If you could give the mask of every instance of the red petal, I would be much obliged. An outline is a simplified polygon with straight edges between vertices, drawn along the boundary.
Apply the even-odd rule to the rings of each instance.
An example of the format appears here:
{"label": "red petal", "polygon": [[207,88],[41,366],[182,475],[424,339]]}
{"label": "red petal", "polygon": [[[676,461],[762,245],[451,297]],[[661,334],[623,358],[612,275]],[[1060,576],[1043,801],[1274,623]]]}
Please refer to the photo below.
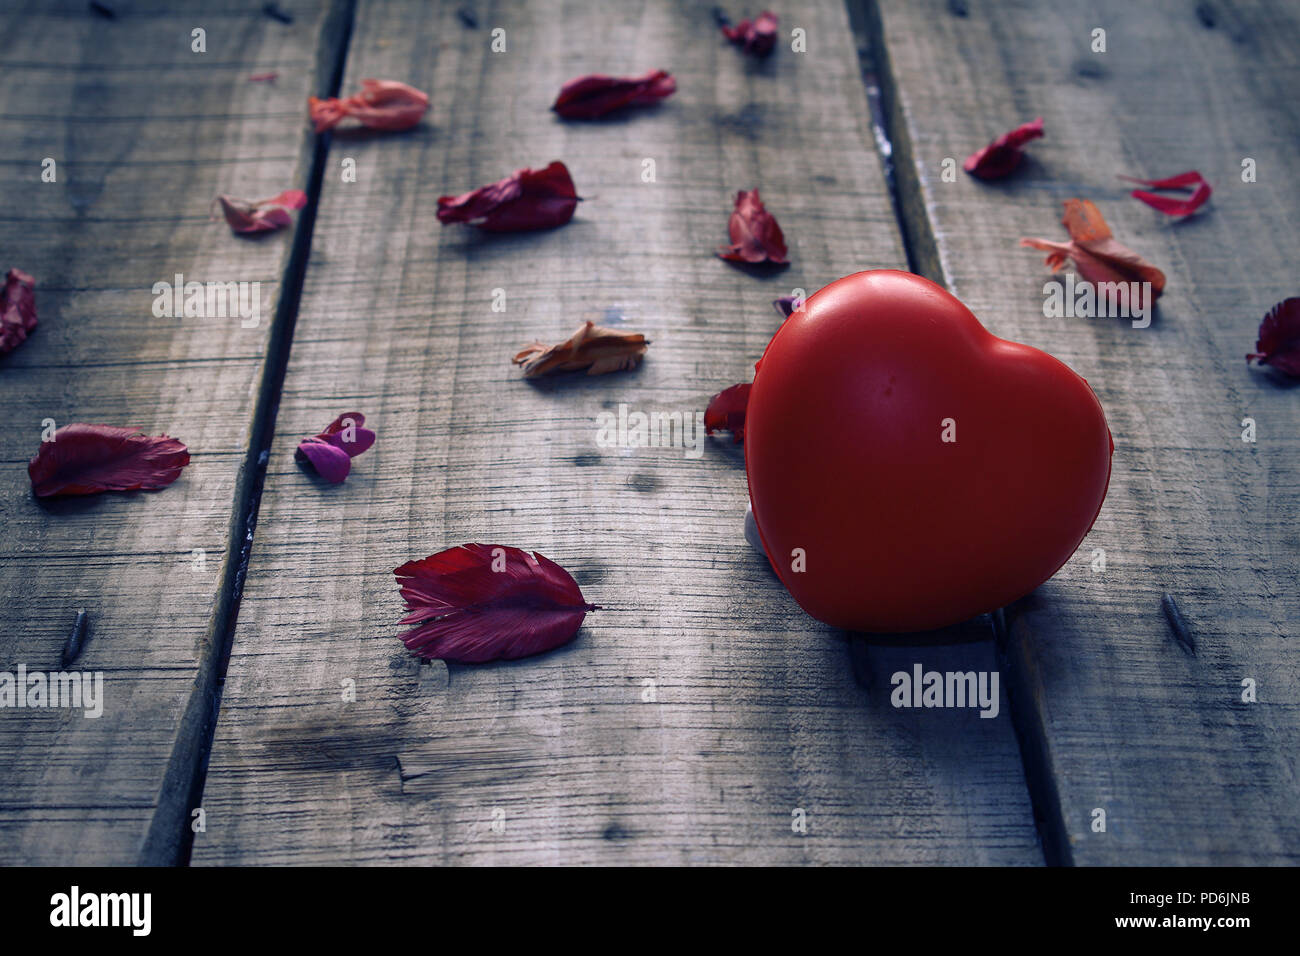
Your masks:
{"label": "red petal", "polygon": [[751,191],[740,191],[737,195],[734,208],[729,220],[729,230],[732,246],[720,248],[717,254],[728,261],[755,263],[769,262],[782,265],[788,264],[787,251],[782,231],[774,218],[765,210],[757,188]]}
{"label": "red petal", "polygon": [[307,202],[307,194],[301,190],[290,189],[268,199],[257,201],[256,206],[276,206],[294,210],[302,208]]}
{"label": "red petal", "polygon": [[487,231],[520,231],[553,228],[569,222],[579,201],[571,176],[564,163],[556,161],[541,170],[522,169],[499,181],[456,197],[445,196],[438,199],[437,218],[445,225],[453,223],[469,223]]}
{"label": "red petal", "polygon": [[1277,304],[1265,317],[1260,326],[1255,353],[1247,354],[1247,362],[1254,358],[1259,364],[1271,366],[1290,376],[1300,378],[1300,297],[1291,297]]}
{"label": "red petal", "polygon": [[34,295],[34,278],[21,270],[15,268],[8,271],[4,287],[0,295],[0,355],[6,354],[24,342],[37,325],[37,320]]}
{"label": "red petal", "polygon": [[743,442],[748,399],[753,384],[745,383],[732,386],[713,396],[710,401],[705,413],[705,422],[706,434],[711,434],[719,430],[731,431],[735,443]]}
{"label": "red petal", "polygon": [[1176,199],[1143,190],[1135,190],[1129,195],[1168,215],[1184,216],[1195,212],[1209,199],[1213,189],[1200,173],[1193,170],[1159,180],[1144,180],[1122,175],[1119,178],[1146,186],[1152,189],[1175,190],[1193,190],[1193,194],[1185,199]]}
{"label": "red petal", "polygon": [[401,636],[407,648],[422,658],[471,663],[517,658],[547,651],[567,643],[576,633],[587,613],[597,606],[586,603],[576,582],[565,570],[541,555],[506,546],[468,544],[402,565],[394,571],[409,613],[400,623],[417,625]]}
{"label": "red petal", "polygon": [[363,79],[361,92],[345,99],[334,98],[322,99],[309,97],[309,114],[317,134],[337,126],[344,118],[350,117],[369,128],[387,131],[404,130],[417,125],[428,107],[428,95],[403,83],[371,79]]}
{"label": "red petal", "polygon": [[970,155],[963,163],[963,169],[978,178],[993,179],[1007,175],[1021,163],[1023,147],[1030,141],[1044,135],[1043,121],[1040,116],[1033,121],[1022,125],[999,137],[986,146]]}
{"label": "red petal", "polygon": [[765,56],[771,53],[775,46],[779,17],[770,11],[763,11],[752,21],[746,18],[734,26],[721,25],[721,30],[730,41],[740,46],[744,52],[759,56]]}
{"label": "red petal", "polygon": [[1116,304],[1131,309],[1144,309],[1145,303],[1127,303],[1128,282],[1150,283],[1152,300],[1162,295],[1166,280],[1164,273],[1127,247],[1115,240],[1103,217],[1091,201],[1079,199],[1066,200],[1063,222],[1072,237],[1067,243],[1035,238],[1021,238],[1020,245],[1049,252],[1045,263],[1054,271],[1059,271],[1067,259],[1073,260],[1081,277],[1090,282],[1123,283],[1112,297]]}
{"label": "red petal", "polygon": [[664,70],[656,70],[639,77],[620,78],[598,74],[588,75],[571,80],[562,87],[552,109],[564,118],[575,119],[591,119],[628,106],[647,105],[675,93],[676,86],[673,77]]}
{"label": "red petal", "polygon": [[341,483],[349,476],[351,464],[351,456],[344,449],[319,438],[308,438],[301,441],[297,448],[296,457],[308,461],[323,479],[331,483]]}
{"label": "red petal", "polygon": [[160,489],[173,482],[191,459],[185,445],[164,435],[149,438],[137,428],[75,423],[56,430],[52,441],[43,442],[38,452],[27,466],[34,493],[41,497],[57,495],[88,495],[110,490]]}

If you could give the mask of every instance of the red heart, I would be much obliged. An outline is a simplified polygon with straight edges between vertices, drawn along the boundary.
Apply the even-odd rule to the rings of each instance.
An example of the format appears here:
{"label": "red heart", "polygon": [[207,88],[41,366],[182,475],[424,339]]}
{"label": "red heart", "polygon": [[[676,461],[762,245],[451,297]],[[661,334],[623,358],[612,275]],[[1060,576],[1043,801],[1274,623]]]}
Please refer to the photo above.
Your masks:
{"label": "red heart", "polygon": [[1003,606],[1039,587],[1070,558],[1095,521],[1107,489],[1113,445],[1101,405],[1085,380],[1044,351],[993,337],[962,303],[938,285],[909,273],[882,269],[848,276],[819,291],[777,331],[759,364],[749,400],[745,429],[746,465],[754,517],[772,565],[801,608],[827,624],[854,631],[907,632],[947,626]]}

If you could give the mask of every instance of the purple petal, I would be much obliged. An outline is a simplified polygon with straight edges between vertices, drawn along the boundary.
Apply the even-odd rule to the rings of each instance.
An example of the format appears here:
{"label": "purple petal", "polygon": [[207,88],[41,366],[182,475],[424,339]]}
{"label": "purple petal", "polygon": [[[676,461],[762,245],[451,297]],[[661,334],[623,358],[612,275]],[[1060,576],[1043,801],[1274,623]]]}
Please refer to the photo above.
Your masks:
{"label": "purple petal", "polygon": [[788,317],[802,306],[802,298],[794,296],[783,296],[773,301],[773,305],[778,312],[784,317]]}
{"label": "purple petal", "polygon": [[298,453],[306,458],[324,480],[331,483],[342,483],[350,473],[350,458],[347,453],[331,444],[313,439],[306,439],[299,443]]}
{"label": "purple petal", "polygon": [[318,437],[332,446],[345,452],[351,457],[356,457],[368,449],[374,442],[376,438],[376,432],[357,426],[352,430],[355,432],[352,443],[344,440],[345,430],[331,433],[323,433]]}

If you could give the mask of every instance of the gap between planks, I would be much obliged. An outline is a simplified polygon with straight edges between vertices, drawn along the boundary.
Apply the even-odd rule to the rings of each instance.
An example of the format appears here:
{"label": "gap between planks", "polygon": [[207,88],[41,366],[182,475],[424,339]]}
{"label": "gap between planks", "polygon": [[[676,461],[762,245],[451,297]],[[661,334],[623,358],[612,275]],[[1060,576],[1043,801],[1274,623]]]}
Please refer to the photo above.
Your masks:
{"label": "gap between planks", "polygon": [[[890,147],[890,155],[881,159],[887,164],[886,176],[910,270],[948,289],[948,284],[923,196],[907,125],[902,116],[878,0],[846,0],[850,22],[865,71],[869,67],[878,82],[883,134]],[[1022,768],[1045,863],[1050,866],[1073,865],[1056,778],[1050,767],[1050,754],[1040,721],[1036,719],[1030,682],[1024,669],[1034,664],[1028,655],[1012,656],[1015,650],[1009,639],[1002,608],[991,615],[998,665],[1004,674],[1009,713],[1020,752]]]}
{"label": "gap between planks", "polygon": [[[236,627],[244,577],[256,526],[258,509],[279,401],[288,363],[330,142],[329,133],[316,138],[306,192],[309,200],[300,213],[264,359],[249,441],[236,484],[227,542],[227,554],[238,557],[225,562],[213,622],[204,644],[192,692],[186,706],[162,782],[157,807],[139,855],[140,866],[187,866],[193,842],[190,808],[200,806],[225,674]],[[323,97],[339,95],[355,14],[355,0],[334,0],[328,12],[317,58],[317,83]]]}

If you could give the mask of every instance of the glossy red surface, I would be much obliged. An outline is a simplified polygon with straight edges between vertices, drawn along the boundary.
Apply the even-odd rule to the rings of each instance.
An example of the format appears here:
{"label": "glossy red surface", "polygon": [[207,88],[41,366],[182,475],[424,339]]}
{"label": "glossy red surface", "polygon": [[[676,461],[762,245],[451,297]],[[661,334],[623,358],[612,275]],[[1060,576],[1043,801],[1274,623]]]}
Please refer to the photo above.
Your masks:
{"label": "glossy red surface", "polygon": [[[1045,582],[1071,557],[1098,515],[1107,490],[1113,446],[1101,405],[1085,380],[1044,351],[993,337],[960,301],[924,278],[891,269],[850,275],[819,291],[777,331],[761,360],[750,396],[745,435],[746,465],[755,519],[772,566],[798,603],[813,617],[843,629],[874,632],[905,632],[942,627],[1006,605]],[[801,548],[805,570],[795,570]]]}

